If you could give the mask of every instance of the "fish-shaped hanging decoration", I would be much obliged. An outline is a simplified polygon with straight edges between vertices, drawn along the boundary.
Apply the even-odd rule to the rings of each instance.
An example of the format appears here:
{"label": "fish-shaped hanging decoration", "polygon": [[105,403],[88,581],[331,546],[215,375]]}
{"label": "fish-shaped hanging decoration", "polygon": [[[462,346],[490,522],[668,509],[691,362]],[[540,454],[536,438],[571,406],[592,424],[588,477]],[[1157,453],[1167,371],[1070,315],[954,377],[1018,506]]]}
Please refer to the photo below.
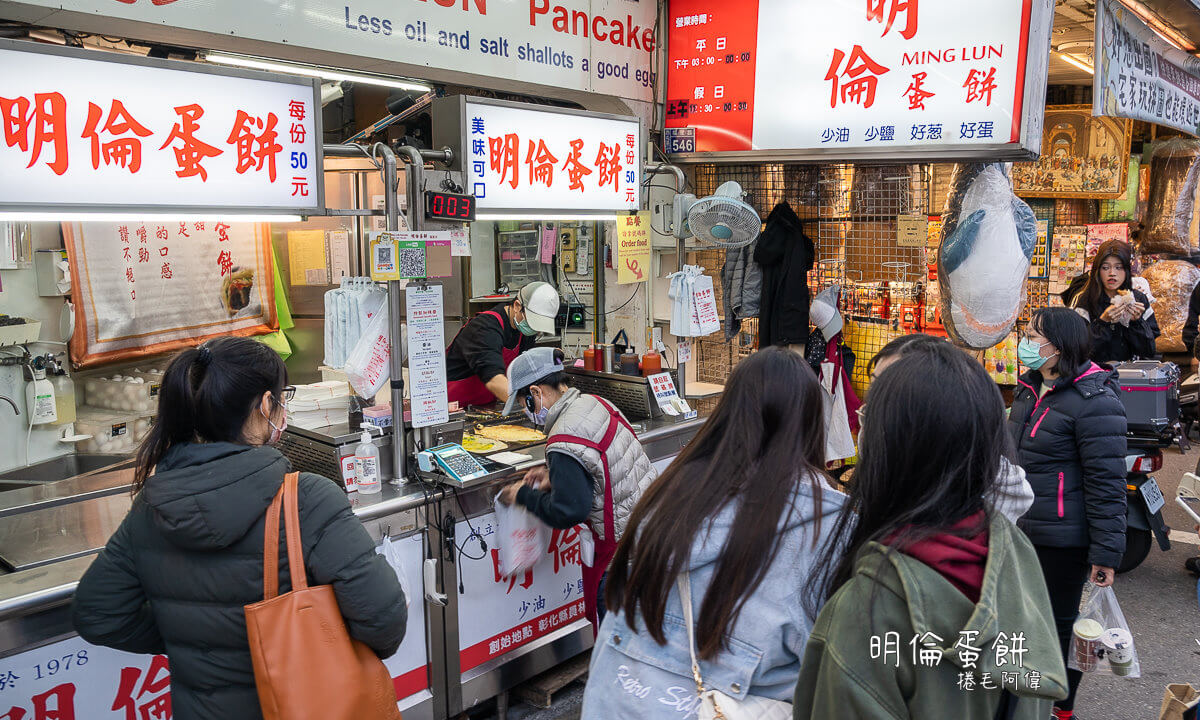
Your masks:
{"label": "fish-shaped hanging decoration", "polygon": [[1000,163],[957,164],[952,175],[937,258],[942,321],[951,339],[958,345],[974,349],[987,349],[995,346],[1009,334],[1025,303],[1025,284],[1037,237],[1037,221],[1028,205],[1014,195],[1006,164]]}

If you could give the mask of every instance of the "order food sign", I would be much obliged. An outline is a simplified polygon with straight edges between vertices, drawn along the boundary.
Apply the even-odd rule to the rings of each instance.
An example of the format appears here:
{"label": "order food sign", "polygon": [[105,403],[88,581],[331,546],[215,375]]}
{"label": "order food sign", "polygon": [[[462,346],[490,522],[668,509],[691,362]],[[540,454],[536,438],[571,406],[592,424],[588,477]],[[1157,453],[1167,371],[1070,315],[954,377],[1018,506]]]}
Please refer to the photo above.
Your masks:
{"label": "order food sign", "polygon": [[641,174],[641,124],[639,118],[585,112],[458,96],[435,101],[435,145],[444,144],[461,148],[461,167],[467,179],[466,192],[474,194],[479,212],[495,211],[513,213],[536,211],[608,212],[638,209]]}
{"label": "order food sign", "polygon": [[3,140],[0,144],[0,210],[84,210],[217,211],[308,213],[323,208],[320,107],[317,80],[211,67],[198,64],[141,58],[0,39],[0,115],[3,119]]}
{"label": "order food sign", "polygon": [[1027,160],[1040,150],[1042,111],[1053,9],[1053,0],[920,0],[841,0],[837,2],[795,2],[791,0],[748,0],[734,4],[713,0],[671,0],[669,4],[669,51],[666,140],[669,152],[682,159],[751,159],[759,157],[830,160],[881,157],[896,160],[980,157]]}

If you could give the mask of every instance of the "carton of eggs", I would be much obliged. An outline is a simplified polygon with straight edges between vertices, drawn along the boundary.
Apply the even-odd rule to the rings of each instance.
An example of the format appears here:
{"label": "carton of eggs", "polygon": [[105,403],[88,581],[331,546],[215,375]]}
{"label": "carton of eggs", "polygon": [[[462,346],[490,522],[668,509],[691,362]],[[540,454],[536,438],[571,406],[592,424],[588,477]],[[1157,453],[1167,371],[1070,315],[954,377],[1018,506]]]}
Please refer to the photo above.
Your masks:
{"label": "carton of eggs", "polygon": [[131,413],[155,413],[157,409],[157,382],[150,381],[140,373],[133,375],[115,375],[111,377],[88,378],[84,382],[87,403],[92,406]]}
{"label": "carton of eggs", "polygon": [[124,414],[87,406],[79,408],[75,424],[76,434],[91,435],[90,439],[79,441],[78,450],[87,453],[132,454],[148,432],[152,421],[151,417]]}

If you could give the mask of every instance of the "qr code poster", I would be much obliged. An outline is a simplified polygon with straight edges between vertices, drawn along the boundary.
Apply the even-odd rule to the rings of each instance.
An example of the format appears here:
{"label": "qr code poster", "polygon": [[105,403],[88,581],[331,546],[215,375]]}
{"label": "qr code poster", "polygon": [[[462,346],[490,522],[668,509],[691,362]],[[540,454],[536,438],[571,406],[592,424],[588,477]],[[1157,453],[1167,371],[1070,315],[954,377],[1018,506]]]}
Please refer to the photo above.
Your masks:
{"label": "qr code poster", "polygon": [[381,233],[370,240],[370,275],[372,280],[380,282],[400,279],[396,256],[397,246],[397,241],[391,233]]}
{"label": "qr code poster", "polygon": [[396,242],[398,274],[401,279],[423,279],[427,277],[426,260],[426,243],[422,239]]}

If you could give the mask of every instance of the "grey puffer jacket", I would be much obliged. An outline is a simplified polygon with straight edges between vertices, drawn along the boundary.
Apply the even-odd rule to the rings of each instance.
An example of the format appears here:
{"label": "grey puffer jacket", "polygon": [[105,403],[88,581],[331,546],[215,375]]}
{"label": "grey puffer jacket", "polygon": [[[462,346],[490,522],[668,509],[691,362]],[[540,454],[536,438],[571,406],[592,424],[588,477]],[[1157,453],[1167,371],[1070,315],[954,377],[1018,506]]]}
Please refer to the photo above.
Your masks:
{"label": "grey puffer jacket", "polygon": [[[601,445],[610,430],[610,412],[595,396],[583,394],[578,389],[570,389],[548,410],[546,425],[549,430],[547,453],[564,453],[580,462],[592,477],[596,490],[588,523],[598,538],[605,539],[603,518],[604,504],[605,470],[611,483],[615,532],[618,539],[622,536],[632,510],[644,491],[658,475],[636,435],[623,424],[618,423],[603,456],[593,445]],[[586,444],[559,439],[565,436],[586,440]]]}
{"label": "grey puffer jacket", "polygon": [[762,269],[754,259],[754,252],[757,246],[757,240],[744,247],[726,250],[726,257],[721,276],[725,319],[724,331],[726,340],[730,340],[738,334],[741,320],[758,316],[761,302],[762,282]]}
{"label": "grey puffer jacket", "polygon": [[[170,662],[172,703],[175,720],[253,720],[261,717],[245,627],[244,606],[263,599],[264,514],[288,470],[288,463],[276,449],[223,443],[187,444],[172,446],[135,500],[128,515],[80,581],[74,600],[73,619],[77,631],[86,641],[136,653],[166,653]],[[334,482],[314,474],[301,474],[299,482],[300,527],[309,583],[332,585],[350,634],[384,658],[395,653],[405,633],[407,609],[398,579],[352,511],[346,494]],[[281,526],[280,593],[291,590],[285,542]]]}

